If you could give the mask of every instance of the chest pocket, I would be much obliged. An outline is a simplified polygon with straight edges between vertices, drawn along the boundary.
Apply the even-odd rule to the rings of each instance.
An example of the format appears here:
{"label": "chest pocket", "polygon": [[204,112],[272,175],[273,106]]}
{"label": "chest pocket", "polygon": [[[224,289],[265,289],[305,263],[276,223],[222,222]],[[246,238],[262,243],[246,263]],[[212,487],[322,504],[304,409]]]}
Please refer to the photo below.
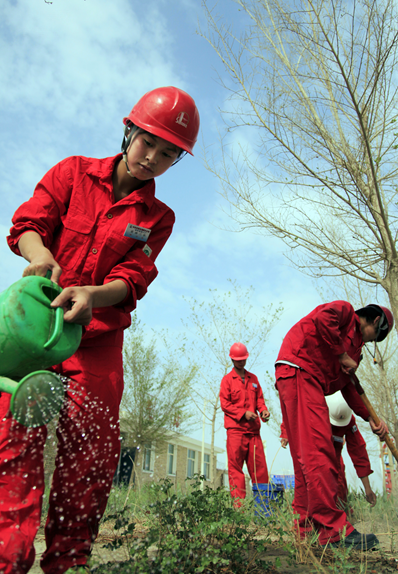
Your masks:
{"label": "chest pocket", "polygon": [[231,403],[235,404],[236,403],[241,399],[241,391],[237,389],[232,389],[230,395],[230,397]]}
{"label": "chest pocket", "polygon": [[140,245],[141,243],[143,248],[146,243],[127,237],[126,237],[121,234],[111,232],[108,236],[105,241],[104,247],[106,250],[110,250],[120,256],[120,258],[126,255],[131,248],[136,244]]}
{"label": "chest pocket", "polygon": [[68,214],[63,223],[63,227],[54,242],[57,253],[57,259],[61,267],[72,270],[84,259],[91,242],[92,231],[94,226],[94,222],[88,220],[77,214]]}
{"label": "chest pocket", "polygon": [[251,404],[256,405],[257,399],[257,388],[253,387],[251,383],[250,383],[247,388],[247,393],[249,401]]}

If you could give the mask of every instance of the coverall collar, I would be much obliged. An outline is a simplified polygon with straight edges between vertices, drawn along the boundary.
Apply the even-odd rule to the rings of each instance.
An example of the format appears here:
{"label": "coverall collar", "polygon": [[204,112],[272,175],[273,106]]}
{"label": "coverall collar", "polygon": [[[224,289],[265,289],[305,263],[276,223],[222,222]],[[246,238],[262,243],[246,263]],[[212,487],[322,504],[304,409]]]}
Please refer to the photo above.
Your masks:
{"label": "coverall collar", "polygon": [[[115,156],[103,159],[90,165],[87,169],[87,174],[88,174],[101,180],[113,194],[112,183],[112,177],[113,171],[116,165],[122,158],[122,153]],[[136,190],[120,201],[119,203],[123,202],[132,203],[141,203],[145,204],[148,210],[152,207],[155,195],[155,184],[154,179],[150,179],[142,188]]]}
{"label": "coverall collar", "polygon": [[[238,379],[242,380],[242,378],[235,370],[235,368],[232,369],[232,374],[233,378],[240,378]],[[245,381],[249,378],[250,374],[246,369],[244,369],[244,373]]]}

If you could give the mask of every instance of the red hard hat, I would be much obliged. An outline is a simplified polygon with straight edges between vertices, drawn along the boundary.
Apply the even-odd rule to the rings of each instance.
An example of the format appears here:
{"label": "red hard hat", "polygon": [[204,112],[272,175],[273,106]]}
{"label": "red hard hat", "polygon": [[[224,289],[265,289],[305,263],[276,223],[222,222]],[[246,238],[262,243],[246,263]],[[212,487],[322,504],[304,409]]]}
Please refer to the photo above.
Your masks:
{"label": "red hard hat", "polygon": [[237,361],[241,360],[245,360],[248,358],[249,354],[245,345],[239,342],[236,342],[231,346],[229,354],[230,358]]}
{"label": "red hard hat", "polygon": [[156,89],[146,93],[135,105],[128,116],[123,119],[124,125],[130,121],[135,125],[154,135],[162,138],[174,144],[190,154],[193,155],[192,151],[198,135],[200,121],[199,114],[194,101],[187,93],[180,89],[170,86]]}
{"label": "red hard hat", "polygon": [[394,319],[391,311],[387,308],[383,306],[376,304],[370,304],[365,307],[370,307],[376,310],[381,311],[380,315],[381,317],[378,326],[378,330],[376,340],[377,342],[381,342],[385,339],[392,329],[394,325]]}

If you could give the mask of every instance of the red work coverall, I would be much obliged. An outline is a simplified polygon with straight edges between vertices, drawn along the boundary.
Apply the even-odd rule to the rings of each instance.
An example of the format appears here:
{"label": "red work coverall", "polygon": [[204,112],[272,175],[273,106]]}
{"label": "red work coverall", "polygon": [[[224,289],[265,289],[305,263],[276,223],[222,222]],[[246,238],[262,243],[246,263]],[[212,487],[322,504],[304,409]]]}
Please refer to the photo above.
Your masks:
{"label": "red work coverall", "polygon": [[242,469],[245,461],[253,484],[257,483],[261,484],[268,483],[268,473],[263,446],[260,435],[260,417],[250,421],[245,418],[246,410],[255,413],[261,413],[267,409],[264,401],[263,392],[256,376],[245,370],[245,381],[233,370],[222,379],[220,390],[220,399],[221,407],[224,413],[224,426],[227,430],[227,441],[228,473],[232,498],[246,498],[245,477]]}
{"label": "red work coverall", "polygon": [[280,438],[288,439],[286,428],[283,421],[282,422],[280,427],[281,435],[280,433]]}
{"label": "red work coverall", "polygon": [[[120,155],[104,159],[70,157],[51,169],[37,186],[33,197],[16,211],[8,242],[11,249],[19,255],[18,240],[25,231],[37,231],[63,270],[60,280],[61,287],[77,285],[102,285],[117,279],[124,281],[128,290],[125,300],[116,306],[94,309],[92,322],[85,330],[79,350],[69,359],[54,367],[55,371],[72,379],[67,391],[67,399],[60,415],[57,432],[59,444],[50,497],[50,506],[45,531],[47,548],[40,564],[46,574],[62,573],[75,564],[85,564],[98,531],[98,525],[106,506],[120,452],[119,427],[119,405],[123,390],[123,373],[122,356],[123,330],[131,324],[130,313],[158,273],[154,261],[172,232],[174,213],[155,197],[155,184],[153,179],[143,187],[115,204],[112,182],[113,167],[122,159]],[[8,412],[10,395],[3,393],[0,399],[0,560],[0,571],[6,574],[24,574],[32,565],[35,557],[33,541],[39,526],[43,491],[43,448],[48,428],[28,429],[17,423]],[[144,253],[144,242],[123,235],[129,223],[151,230]]]}
{"label": "red work coverall", "polygon": [[[341,390],[346,401],[356,414],[367,420],[370,416],[348,376],[342,373],[338,356],[346,351],[358,364],[363,344],[359,320],[350,304],[344,301],[336,301],[319,306],[293,326],[284,339],[277,359],[276,370],[276,385],[280,398],[283,421],[285,425],[295,472],[295,495],[293,503],[294,513],[299,514],[298,527],[302,538],[314,527],[319,531],[319,543],[325,544],[329,541],[338,541],[344,528],[347,536],[353,529],[344,512],[337,507],[338,472],[335,455],[328,409],[324,396]],[[298,367],[277,362],[286,361]]]}
{"label": "red work coverall", "polygon": [[332,432],[339,474],[338,477],[338,491],[337,496],[343,507],[347,502],[348,489],[346,480],[344,463],[342,457],[342,451],[344,444],[344,437],[346,440],[347,450],[359,478],[363,478],[368,476],[373,473],[366,448],[366,444],[356,424],[355,418],[353,415],[348,425],[344,426],[340,426],[332,425]]}

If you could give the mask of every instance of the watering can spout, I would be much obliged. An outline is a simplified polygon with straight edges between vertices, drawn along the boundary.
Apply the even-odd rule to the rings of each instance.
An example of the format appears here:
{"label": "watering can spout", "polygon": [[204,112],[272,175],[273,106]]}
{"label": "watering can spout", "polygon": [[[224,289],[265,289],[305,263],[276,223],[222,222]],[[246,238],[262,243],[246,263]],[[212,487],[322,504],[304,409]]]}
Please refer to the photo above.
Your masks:
{"label": "watering can spout", "polygon": [[29,427],[38,427],[46,424],[56,416],[62,407],[64,399],[64,388],[59,376],[52,372],[43,370],[28,374],[18,382],[6,377],[0,377],[0,390],[11,394],[11,398],[10,409],[15,419],[24,426]]}

